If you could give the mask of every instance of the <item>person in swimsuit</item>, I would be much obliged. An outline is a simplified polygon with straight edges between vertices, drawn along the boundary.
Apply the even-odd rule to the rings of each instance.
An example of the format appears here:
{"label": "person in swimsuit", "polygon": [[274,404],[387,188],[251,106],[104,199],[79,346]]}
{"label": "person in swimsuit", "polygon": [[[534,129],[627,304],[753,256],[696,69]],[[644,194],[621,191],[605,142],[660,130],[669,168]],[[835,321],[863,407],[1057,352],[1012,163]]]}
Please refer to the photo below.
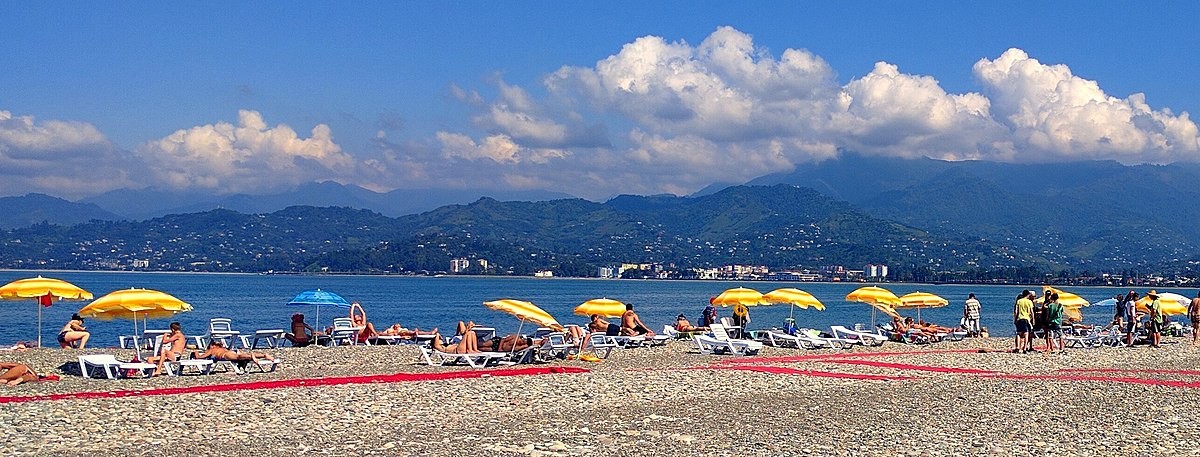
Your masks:
{"label": "person in swimsuit", "polygon": [[270,361],[275,359],[268,354],[254,351],[239,352],[227,349],[219,339],[211,340],[207,349],[202,354],[195,351],[192,352],[192,358],[196,359],[209,358],[219,361],[228,361],[243,364],[250,362],[258,362],[259,360]]}
{"label": "person in swimsuit", "polygon": [[291,319],[291,333],[285,334],[285,338],[292,343],[293,347],[304,347],[310,345],[313,341],[316,335],[316,331],[304,321],[304,315],[301,313],[294,313]]}
{"label": "person in swimsuit", "polygon": [[6,370],[0,376],[0,382],[9,386],[15,386],[25,382],[37,381],[40,377],[26,365],[17,363],[0,362],[0,369]]}
{"label": "person in swimsuit", "polygon": [[609,323],[601,314],[593,314],[588,326],[590,331],[595,332],[602,333],[608,336],[618,336],[620,333],[620,327]]}
{"label": "person in swimsuit", "polygon": [[622,320],[620,329],[622,335],[631,336],[645,335],[647,337],[654,337],[655,335],[641,320],[639,316],[634,311],[634,305],[626,303],[626,312],[622,316]]}
{"label": "person in swimsuit", "polygon": [[90,334],[83,325],[83,318],[77,313],[72,315],[71,319],[60,331],[56,337],[62,349],[75,347],[75,343],[78,342],[77,349],[84,349],[89,338]]}
{"label": "person in swimsuit", "polygon": [[186,344],[186,338],[181,330],[181,326],[179,322],[173,322],[169,325],[170,333],[164,335],[161,344],[161,350],[160,354],[147,358],[147,363],[153,363],[157,366],[152,376],[157,376],[161,374],[165,361],[175,361],[184,351]]}
{"label": "person in swimsuit", "polygon": [[353,323],[354,327],[360,329],[358,335],[357,342],[361,344],[366,343],[372,338],[378,337],[378,334],[373,324],[368,320],[364,309],[359,303],[355,302],[351,305],[349,316]]}
{"label": "person in swimsuit", "polygon": [[688,332],[707,331],[710,329],[707,327],[699,327],[692,325],[685,315],[681,313],[677,317],[675,329],[680,332]]}

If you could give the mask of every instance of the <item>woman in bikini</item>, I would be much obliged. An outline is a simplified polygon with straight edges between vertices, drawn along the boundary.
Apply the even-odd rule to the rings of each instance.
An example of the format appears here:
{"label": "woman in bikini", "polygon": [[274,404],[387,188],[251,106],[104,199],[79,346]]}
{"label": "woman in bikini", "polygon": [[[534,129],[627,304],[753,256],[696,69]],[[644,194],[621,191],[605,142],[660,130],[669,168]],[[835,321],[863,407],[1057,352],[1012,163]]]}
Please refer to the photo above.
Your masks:
{"label": "woman in bikini", "polygon": [[90,336],[90,334],[83,325],[83,318],[77,313],[72,315],[71,319],[60,331],[57,336],[60,347],[64,349],[74,347],[74,343],[78,341],[78,349],[84,349]]}
{"label": "woman in bikini", "polygon": [[442,341],[442,337],[435,330],[434,337],[430,342],[430,347],[434,350],[440,352],[457,354],[476,353],[481,352],[479,348],[477,336],[473,330],[476,325],[472,322],[465,322],[460,321],[457,326],[455,334],[461,336],[460,341],[456,343],[447,345]]}
{"label": "woman in bikini", "polygon": [[157,376],[161,374],[165,361],[175,361],[184,351],[186,344],[186,338],[181,330],[181,326],[179,322],[172,322],[169,326],[170,332],[166,335],[164,335],[161,344],[161,350],[160,354],[147,358],[147,363],[156,363],[156,368],[152,376]]}
{"label": "woman in bikini", "polygon": [[360,329],[358,335],[357,342],[361,344],[367,343],[370,339],[379,336],[373,324],[367,320],[367,316],[362,306],[355,301],[351,306],[349,314],[354,326]]}
{"label": "woman in bikini", "polygon": [[285,338],[292,343],[293,347],[304,347],[311,344],[317,332],[311,326],[304,322],[304,315],[301,313],[294,313],[291,319],[291,332],[285,334]]}

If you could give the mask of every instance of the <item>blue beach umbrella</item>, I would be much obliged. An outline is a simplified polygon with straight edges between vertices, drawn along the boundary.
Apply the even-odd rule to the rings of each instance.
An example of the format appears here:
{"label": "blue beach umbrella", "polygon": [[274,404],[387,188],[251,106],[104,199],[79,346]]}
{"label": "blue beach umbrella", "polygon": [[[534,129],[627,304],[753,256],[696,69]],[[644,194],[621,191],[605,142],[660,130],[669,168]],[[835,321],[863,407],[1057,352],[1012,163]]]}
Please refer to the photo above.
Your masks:
{"label": "blue beach umbrella", "polygon": [[316,316],[314,319],[314,326],[319,329],[319,311],[321,306],[331,306],[343,309],[348,309],[352,306],[346,299],[335,293],[319,289],[315,289],[302,292],[296,295],[288,304],[290,306],[314,306],[316,309]]}

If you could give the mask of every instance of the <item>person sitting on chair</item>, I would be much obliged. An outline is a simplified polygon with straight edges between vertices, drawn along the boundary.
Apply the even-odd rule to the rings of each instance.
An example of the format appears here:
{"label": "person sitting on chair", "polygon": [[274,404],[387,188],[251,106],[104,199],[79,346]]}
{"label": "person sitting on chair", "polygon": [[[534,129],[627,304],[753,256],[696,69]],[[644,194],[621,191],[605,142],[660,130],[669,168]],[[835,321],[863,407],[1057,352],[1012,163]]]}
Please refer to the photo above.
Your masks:
{"label": "person sitting on chair", "polygon": [[292,343],[293,347],[303,347],[311,345],[317,335],[316,331],[304,321],[304,315],[301,313],[294,313],[291,318],[291,332],[286,334],[284,338]]}
{"label": "person sitting on chair", "polygon": [[435,329],[434,333],[434,337],[430,342],[430,347],[437,352],[460,354],[475,353],[481,352],[478,345],[478,338],[476,334],[473,330],[476,325],[472,322],[465,322],[459,321],[456,328],[456,336],[462,337],[457,343],[445,345],[441,336]]}
{"label": "person sitting on chair", "polygon": [[[370,339],[379,336],[373,324],[368,320],[364,309],[359,303],[355,302],[351,306],[349,316],[352,320],[353,326],[359,329],[357,340],[359,344],[367,343]],[[357,308],[358,313],[354,312]]]}
{"label": "person sitting on chair", "polygon": [[169,326],[170,332],[162,337],[159,354],[147,358],[146,362],[156,364],[156,368],[152,376],[157,376],[161,374],[165,361],[175,361],[184,351],[186,344],[186,339],[181,330],[181,326],[179,322],[172,322]]}
{"label": "person sitting on chair", "polygon": [[620,331],[622,335],[631,336],[636,336],[643,335],[649,338],[656,336],[641,320],[634,310],[634,305],[626,303],[626,312],[622,316]]}

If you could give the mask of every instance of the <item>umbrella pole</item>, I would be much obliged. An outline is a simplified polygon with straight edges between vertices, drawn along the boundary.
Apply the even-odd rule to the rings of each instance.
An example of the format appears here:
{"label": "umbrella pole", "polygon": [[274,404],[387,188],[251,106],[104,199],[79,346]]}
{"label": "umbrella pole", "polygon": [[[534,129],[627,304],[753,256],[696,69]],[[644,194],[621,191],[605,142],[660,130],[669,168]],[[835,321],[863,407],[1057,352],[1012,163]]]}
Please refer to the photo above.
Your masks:
{"label": "umbrella pole", "polygon": [[35,301],[35,305],[38,310],[38,318],[37,337],[38,347],[41,348],[42,346],[42,307],[40,302]]}
{"label": "umbrella pole", "polygon": [[[522,328],[523,327],[524,319],[519,319],[519,324],[518,331],[516,334],[516,336],[520,337]],[[515,342],[510,348],[509,356],[511,357],[515,352]]]}
{"label": "umbrella pole", "polygon": [[[315,316],[314,321],[315,329],[320,329],[319,322],[319,312],[320,306],[318,305],[316,306],[315,307]],[[314,336],[314,340],[316,338],[315,334]],[[313,332],[316,333],[316,331]]]}

